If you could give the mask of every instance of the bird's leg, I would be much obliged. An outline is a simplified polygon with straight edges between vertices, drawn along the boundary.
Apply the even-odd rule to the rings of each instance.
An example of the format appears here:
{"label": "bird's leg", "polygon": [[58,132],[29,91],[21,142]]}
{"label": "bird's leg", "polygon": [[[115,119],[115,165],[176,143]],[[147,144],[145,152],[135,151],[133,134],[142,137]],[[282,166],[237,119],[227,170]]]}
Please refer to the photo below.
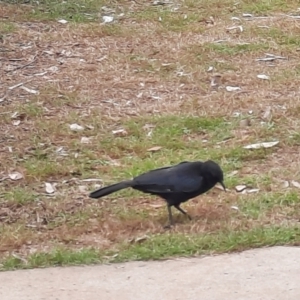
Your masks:
{"label": "bird's leg", "polygon": [[170,228],[173,224],[174,224],[172,215],[171,206],[167,204],[168,214],[169,220],[169,224],[168,224],[165,226],[163,227],[166,229]]}
{"label": "bird's leg", "polygon": [[180,207],[180,205],[174,205],[174,207],[189,218],[189,220],[192,220],[191,216]]}

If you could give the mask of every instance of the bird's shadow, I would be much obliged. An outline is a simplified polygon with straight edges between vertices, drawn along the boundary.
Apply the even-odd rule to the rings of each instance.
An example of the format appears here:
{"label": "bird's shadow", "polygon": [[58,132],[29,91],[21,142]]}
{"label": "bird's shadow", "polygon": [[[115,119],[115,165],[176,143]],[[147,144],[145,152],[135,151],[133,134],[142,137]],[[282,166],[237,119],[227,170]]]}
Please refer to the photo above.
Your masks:
{"label": "bird's shadow", "polygon": [[[199,223],[199,225],[204,224],[215,224],[225,222],[229,220],[231,215],[230,210],[226,205],[214,204],[199,204],[197,205],[186,208],[186,212],[191,216],[191,221],[187,216],[180,213],[175,212],[173,213],[174,226],[170,227],[165,229],[169,229],[177,225],[185,226],[192,226]],[[168,223],[168,217],[164,215],[157,217],[157,222],[161,224],[164,228]]]}

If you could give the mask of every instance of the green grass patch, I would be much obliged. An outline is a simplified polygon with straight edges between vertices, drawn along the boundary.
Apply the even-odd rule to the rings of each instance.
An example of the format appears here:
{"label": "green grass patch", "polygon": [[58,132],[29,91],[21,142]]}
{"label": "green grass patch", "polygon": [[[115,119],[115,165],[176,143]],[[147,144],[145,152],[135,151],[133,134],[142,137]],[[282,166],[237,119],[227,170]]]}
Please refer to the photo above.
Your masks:
{"label": "green grass patch", "polygon": [[268,40],[272,39],[276,44],[281,46],[285,46],[285,48],[295,49],[295,48],[299,47],[300,43],[300,39],[298,35],[293,32],[289,32],[289,27],[285,28],[272,27],[268,29],[266,28],[262,28],[252,27],[250,30],[252,31],[252,35],[254,36],[258,36]]}
{"label": "green grass patch", "polygon": [[27,268],[46,267],[51,265],[54,266],[70,265],[89,264],[93,264],[102,262],[101,256],[101,251],[94,249],[83,249],[78,251],[74,251],[61,248],[63,249],[58,249],[50,253],[38,253],[31,255],[25,260],[18,257],[11,256],[1,263],[0,270],[10,270]]}
{"label": "green grass patch", "polygon": [[98,14],[102,13],[101,9],[108,1],[88,0],[80,0],[76,1],[70,0],[66,1],[48,0],[37,1],[31,0],[30,4],[32,7],[30,14],[29,13],[28,18],[43,21],[53,20],[64,19],[71,22],[88,22],[95,21],[99,19]]}
{"label": "green grass patch", "polygon": [[291,10],[292,9],[296,9],[297,5],[295,1],[289,0],[290,1],[280,0],[257,0],[253,1],[249,0],[245,0],[247,1],[243,1],[242,6],[243,11],[249,13],[254,13],[258,15],[264,15],[276,12],[287,12]]}
{"label": "green grass patch", "polygon": [[268,51],[270,46],[268,44],[264,43],[255,43],[235,44],[217,43],[204,43],[201,47],[201,51],[211,52],[228,56],[232,56],[233,55],[235,56],[251,52],[251,53],[255,52],[259,52]]}
{"label": "green grass patch", "polygon": [[7,21],[0,21],[0,41],[1,39],[4,35],[5,35],[16,31],[16,27],[14,23]]}
{"label": "green grass patch", "polygon": [[60,176],[66,176],[70,175],[70,170],[65,166],[61,163],[57,161],[52,161],[47,159],[43,159],[29,158],[24,161],[23,164],[26,170],[26,175],[27,179],[36,180],[43,180],[50,179],[50,178],[54,179]]}
{"label": "green grass patch", "polygon": [[264,215],[264,214],[269,212],[271,215],[273,209],[277,209],[279,211],[286,210],[286,216],[292,217],[293,215],[297,216],[300,208],[300,201],[298,195],[295,191],[287,191],[289,192],[281,193],[277,192],[273,193],[264,193],[261,195],[252,196],[246,195],[240,198],[238,202],[238,206],[241,212],[251,218],[257,219]]}
{"label": "green grass patch", "polygon": [[271,226],[263,228],[254,228],[248,231],[226,232],[221,232],[214,234],[196,235],[170,234],[169,233],[151,236],[145,242],[131,244],[129,243],[123,244],[118,251],[101,251],[94,248],[88,248],[76,251],[65,248],[59,248],[48,253],[37,253],[29,255],[26,260],[15,257],[10,257],[1,261],[0,270],[8,270],[32,268],[39,267],[90,264],[105,262],[123,262],[133,260],[150,260],[165,259],[170,257],[179,256],[204,255],[216,253],[239,251],[266,246],[299,244],[300,240],[300,227],[285,227]]}
{"label": "green grass patch", "polygon": [[214,234],[209,234],[197,236],[190,235],[188,236],[180,234],[176,235],[157,235],[141,244],[137,244],[128,246],[124,246],[123,250],[112,261],[117,262],[132,260],[143,260],[167,258],[171,256],[181,256],[200,255],[225,252],[240,251],[254,247],[262,247],[268,245],[276,245],[299,242],[300,240],[300,229],[297,227],[292,228],[284,227],[270,227],[268,228],[255,228],[249,231],[227,232],[221,232]]}
{"label": "green grass patch", "polygon": [[15,187],[9,191],[4,192],[3,195],[3,199],[11,203],[21,205],[25,205],[29,203],[34,202],[37,198],[37,193],[35,192],[31,189],[27,187]]}
{"label": "green grass patch", "polygon": [[160,31],[162,29],[169,31],[180,32],[188,30],[194,30],[192,31],[200,33],[204,31],[203,26],[198,22],[203,19],[203,15],[199,11],[195,12],[190,12],[184,13],[181,11],[176,11],[171,8],[167,8],[162,6],[163,7],[155,7],[145,8],[137,12],[132,13],[132,17],[140,21],[146,21],[155,22],[157,26],[156,31]]}

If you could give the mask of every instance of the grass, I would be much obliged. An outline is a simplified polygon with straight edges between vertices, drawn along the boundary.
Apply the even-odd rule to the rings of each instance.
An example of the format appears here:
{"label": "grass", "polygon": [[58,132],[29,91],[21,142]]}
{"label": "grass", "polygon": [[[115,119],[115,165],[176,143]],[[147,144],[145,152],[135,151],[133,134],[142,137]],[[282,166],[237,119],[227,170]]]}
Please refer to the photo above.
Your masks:
{"label": "grass", "polygon": [[16,29],[13,23],[6,21],[0,21],[0,37],[2,38],[3,35],[8,34],[14,32],[15,28]]}
{"label": "grass", "polygon": [[283,12],[287,12],[294,8],[295,1],[271,0],[272,1],[266,0],[265,0],[263,1],[244,1],[244,9],[246,9],[248,13],[255,13],[259,15],[267,15],[273,12],[277,12],[279,10]]}
{"label": "grass", "polygon": [[240,54],[244,54],[248,52],[254,53],[256,51],[262,52],[263,51],[268,51],[269,49],[269,45],[267,44],[240,44],[236,45],[216,44],[210,44],[210,43],[204,45],[204,50],[212,51],[214,53],[219,53],[223,55],[233,56],[231,55],[237,56]]}
{"label": "grass", "polygon": [[64,248],[59,248],[55,249],[51,252],[45,252],[29,255],[25,260],[17,256],[11,257],[5,260],[2,264],[2,269],[8,270],[34,268],[39,267],[58,266],[88,264],[124,262],[134,260],[154,260],[165,259],[171,256],[188,256],[212,254],[245,250],[254,247],[260,248],[260,247],[276,245],[299,245],[299,238],[300,232],[298,227],[271,227],[267,228],[256,228],[246,232],[221,232],[218,234],[211,234],[203,236],[193,235],[186,236],[181,234],[173,235],[157,235],[141,243],[130,244],[122,245],[118,251],[103,251],[93,248],[87,248],[80,250],[71,250]]}
{"label": "grass", "polygon": [[36,20],[43,21],[63,19],[73,22],[89,22],[98,20],[97,13],[101,12],[101,7],[105,5],[107,1],[100,1],[90,0],[86,1],[81,0],[77,1],[66,1],[66,2],[47,0],[37,1],[33,0],[29,1],[24,5],[24,1],[20,1],[16,0],[17,1],[6,1],[11,4],[18,5],[24,8],[27,13],[23,18],[31,20]]}
{"label": "grass", "polygon": [[[298,160],[300,99],[297,95],[299,70],[297,62],[299,43],[299,31],[295,20],[282,14],[295,14],[298,7],[297,1],[219,1],[189,0],[162,6],[154,6],[142,0],[139,4],[126,1],[53,1],[1,3],[0,8],[5,13],[0,25],[0,34],[5,57],[3,61],[4,83],[0,88],[0,127],[5,134],[0,137],[0,270],[75,264],[87,264],[136,260],[163,259],[173,256],[187,256],[239,251],[255,247],[279,245],[299,245],[299,204],[297,188],[290,183],[300,180]],[[183,205],[193,217],[192,222],[174,212],[177,226],[166,232],[162,227],[167,221],[167,210],[162,200],[130,190],[124,190],[98,201],[88,198],[88,193],[99,186],[135,176],[150,169],[177,163],[184,160],[201,160],[212,159],[220,163],[225,173],[225,183],[229,190],[226,194],[217,188]],[[247,144],[279,140],[278,146],[267,149],[249,150],[244,148]],[[288,59],[263,62],[256,59],[266,56],[266,52],[282,56]],[[235,187],[242,184],[259,191],[251,194],[235,192]],[[100,24],[103,14],[114,15],[114,24]],[[220,87],[211,89],[211,79],[216,73],[220,74]],[[264,17],[245,21],[241,13],[251,13]],[[15,171],[20,172],[24,178],[14,181],[8,175]],[[45,181],[56,187],[53,194],[46,194]],[[69,128],[72,123],[84,126],[82,131],[74,131]],[[227,92],[225,86],[240,86],[239,92]],[[234,25],[243,25],[243,32],[227,30]],[[257,78],[258,73],[270,76],[268,82]],[[67,19],[67,24],[58,24],[57,19]],[[250,119],[250,126],[243,125],[245,119]],[[282,181],[289,181],[289,187],[283,186]],[[242,21],[234,21],[231,17],[239,17]],[[24,88],[12,87],[21,83]],[[116,135],[115,130],[124,130]],[[214,71],[207,71],[211,65]]]}
{"label": "grass", "polygon": [[27,188],[17,187],[10,191],[9,191],[3,195],[3,199],[4,201],[6,200],[11,203],[14,204],[21,205],[25,205],[30,202],[33,202],[36,198],[36,197],[35,193]]}

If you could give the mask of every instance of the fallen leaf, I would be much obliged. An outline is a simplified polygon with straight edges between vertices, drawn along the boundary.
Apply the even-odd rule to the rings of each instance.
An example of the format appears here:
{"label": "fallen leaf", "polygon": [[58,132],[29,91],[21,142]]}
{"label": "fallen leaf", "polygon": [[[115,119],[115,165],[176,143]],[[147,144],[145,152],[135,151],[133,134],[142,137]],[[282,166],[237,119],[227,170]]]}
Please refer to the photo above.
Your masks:
{"label": "fallen leaf", "polygon": [[109,23],[113,21],[115,19],[111,16],[103,16],[102,18],[104,23]]}
{"label": "fallen leaf", "polygon": [[19,114],[19,112],[15,111],[17,112],[14,112],[11,116],[12,119],[17,119]]}
{"label": "fallen leaf", "polygon": [[276,55],[270,53],[266,53],[264,54],[268,57],[275,57],[279,59],[287,59],[285,57]]}
{"label": "fallen leaf", "polygon": [[249,13],[243,13],[242,16],[245,17],[249,18],[253,17],[253,15]]}
{"label": "fallen leaf", "polygon": [[81,139],[81,143],[86,144],[90,143],[91,141],[91,139],[87,137],[82,137]]}
{"label": "fallen leaf", "polygon": [[282,184],[282,188],[288,188],[289,186],[289,182],[287,181],[283,181]]}
{"label": "fallen leaf", "polygon": [[147,134],[147,137],[151,137],[153,132],[151,129]]}
{"label": "fallen leaf", "polygon": [[21,86],[20,88],[28,92],[29,93],[38,95],[39,93],[39,91],[25,87],[26,86]]}
{"label": "fallen leaf", "polygon": [[146,234],[145,236],[143,236],[135,238],[134,242],[136,243],[140,243],[147,240],[149,238]]}
{"label": "fallen leaf", "polygon": [[51,183],[45,182],[45,189],[47,194],[53,194],[55,192],[55,188],[54,187]]}
{"label": "fallen leaf", "polygon": [[268,57],[266,58],[259,58],[255,60],[257,61],[272,61],[277,59],[274,57]]}
{"label": "fallen leaf", "polygon": [[269,53],[266,53],[266,57],[264,58],[259,58],[255,60],[258,61],[272,61],[278,59],[286,59],[285,57],[279,56],[274,55]]}
{"label": "fallen leaf", "polygon": [[162,5],[162,6],[167,4],[167,2],[159,1],[153,1],[152,5],[154,6],[158,5]]}
{"label": "fallen leaf", "polygon": [[75,123],[70,125],[69,124],[70,129],[74,131],[80,131],[84,130],[84,127]]}
{"label": "fallen leaf", "polygon": [[57,148],[55,152],[59,155],[64,156],[68,156],[68,154],[66,150],[65,151],[64,147],[61,147]]}
{"label": "fallen leaf", "polygon": [[54,52],[53,51],[45,50],[42,52],[45,53],[49,55],[54,55]]}
{"label": "fallen leaf", "polygon": [[22,82],[20,83],[19,83],[15,85],[9,87],[9,88],[7,89],[12,90],[16,88],[21,86],[27,82]]}
{"label": "fallen leaf", "polygon": [[219,40],[215,40],[214,43],[220,43],[227,42],[227,40],[225,39],[221,39]]}
{"label": "fallen leaf", "polygon": [[15,126],[18,126],[21,122],[21,120],[15,120],[11,123]]}
{"label": "fallen leaf", "polygon": [[212,67],[214,66],[209,66],[207,70],[207,72],[212,72],[214,68]]}
{"label": "fallen leaf", "polygon": [[60,69],[56,66],[52,66],[48,68],[48,70],[54,73],[55,73]]}
{"label": "fallen leaf", "polygon": [[60,22],[58,23],[64,24],[68,23],[68,21],[64,19],[61,19],[57,21]]}
{"label": "fallen leaf", "polygon": [[112,131],[113,135],[118,136],[127,136],[128,134],[128,132],[124,129],[118,129],[120,130],[116,130]]}
{"label": "fallen leaf", "polygon": [[299,188],[300,188],[300,183],[296,181],[291,181],[291,183],[294,187]]}
{"label": "fallen leaf", "polygon": [[156,146],[148,149],[146,150],[150,152],[155,152],[160,150],[161,149],[163,148],[160,146]]}
{"label": "fallen leaf", "polygon": [[88,179],[83,179],[80,181],[85,182],[98,182],[98,181],[102,182],[102,179],[94,178],[90,178]]}
{"label": "fallen leaf", "polygon": [[229,92],[238,91],[242,89],[240,87],[226,86],[226,90]]}
{"label": "fallen leaf", "polygon": [[243,27],[241,26],[231,26],[233,27],[229,27],[225,29],[229,31],[238,29],[240,32],[243,32]]}
{"label": "fallen leaf", "polygon": [[231,208],[238,211],[240,209],[236,206],[231,206]]}
{"label": "fallen leaf", "polygon": [[269,148],[273,147],[279,143],[279,141],[274,141],[276,142],[267,142],[252,144],[242,147],[245,149],[256,149],[265,148]]}
{"label": "fallen leaf", "polygon": [[237,192],[241,192],[245,190],[247,187],[246,185],[237,185],[235,188]]}
{"label": "fallen leaf", "polygon": [[263,74],[259,74],[258,76],[257,74],[257,78],[264,80],[268,80],[271,78],[268,76]]}
{"label": "fallen leaf", "polygon": [[25,119],[26,115],[25,113],[14,112],[11,117],[11,119],[20,120],[21,120],[21,121]]}
{"label": "fallen leaf", "polygon": [[[298,15],[295,16],[291,15],[285,15],[288,17],[295,19],[300,19],[300,16]],[[298,10],[299,12],[299,7]]]}
{"label": "fallen leaf", "polygon": [[10,179],[15,181],[18,180],[22,179],[23,177],[23,175],[21,173],[17,172],[13,172],[8,175]]}

